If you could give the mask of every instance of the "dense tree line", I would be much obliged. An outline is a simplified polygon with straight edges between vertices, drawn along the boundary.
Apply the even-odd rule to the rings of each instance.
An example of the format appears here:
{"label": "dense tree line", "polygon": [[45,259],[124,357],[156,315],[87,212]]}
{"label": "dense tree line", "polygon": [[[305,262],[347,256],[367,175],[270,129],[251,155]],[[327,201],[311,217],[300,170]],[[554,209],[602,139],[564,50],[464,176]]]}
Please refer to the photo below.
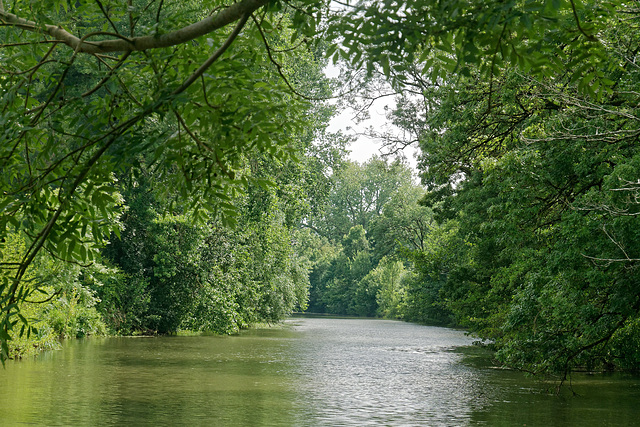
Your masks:
{"label": "dense tree line", "polygon": [[434,280],[417,270],[415,262],[438,233],[431,209],[417,204],[424,195],[422,187],[414,182],[413,172],[404,160],[399,159],[391,160],[375,157],[362,164],[347,162],[331,176],[332,186],[321,214],[312,218],[313,232],[319,236],[305,244],[318,253],[310,274],[310,291],[309,312],[393,318],[426,323],[451,324],[451,315],[437,297],[440,285],[439,279]]}
{"label": "dense tree line", "polygon": [[[608,2],[568,2],[564,12],[559,4],[506,2],[500,13],[471,2],[431,5],[427,2],[396,3],[403,15],[401,26],[392,5],[358,4],[347,27],[345,43],[335,51],[334,58],[367,68],[372,79],[381,74],[401,93],[388,117],[410,137],[408,141],[389,140],[389,144],[417,141],[421,149],[420,173],[427,190],[419,205],[430,208],[434,222],[424,245],[403,259],[419,279],[404,288],[406,318],[430,321],[451,316],[455,323],[468,327],[494,349],[499,360],[507,365],[535,373],[568,373],[574,369],[638,369],[640,294],[637,271],[638,143],[638,14],[633,5]],[[352,279],[366,289],[360,271],[372,260],[362,256],[347,263],[350,243],[357,240],[365,248],[362,230],[345,236],[344,260],[336,264],[342,290],[335,295],[351,295],[352,306],[326,306],[330,310],[363,314],[368,311],[358,301],[365,293],[344,285]],[[442,33],[425,35],[420,19],[449,12],[452,19],[440,18]],[[532,34],[548,26],[552,26],[541,41]],[[475,21],[473,29],[464,24],[467,20]]]}
{"label": "dense tree line", "polygon": [[[275,322],[307,304],[309,262],[293,244],[300,220],[310,212],[341,149],[343,137],[324,133],[333,109],[321,101],[331,95],[331,82],[322,75],[322,49],[296,40],[294,22],[303,22],[291,9],[257,10],[268,2],[244,1],[227,8],[222,3],[205,11],[199,2],[170,2],[153,5],[146,2],[75,2],[57,1],[28,4],[18,1],[0,3],[2,30],[0,89],[4,135],[0,146],[2,166],[2,281],[0,289],[2,361],[35,347],[49,348],[57,336],[76,336],[111,331],[119,333],[171,333],[184,329],[229,333],[256,322]],[[170,33],[168,43],[158,41],[165,29],[183,27],[195,21],[209,29],[195,36]],[[113,36],[128,46],[94,48]],[[78,33],[88,34],[91,41],[74,37]],[[81,44],[91,44],[88,53]]]}

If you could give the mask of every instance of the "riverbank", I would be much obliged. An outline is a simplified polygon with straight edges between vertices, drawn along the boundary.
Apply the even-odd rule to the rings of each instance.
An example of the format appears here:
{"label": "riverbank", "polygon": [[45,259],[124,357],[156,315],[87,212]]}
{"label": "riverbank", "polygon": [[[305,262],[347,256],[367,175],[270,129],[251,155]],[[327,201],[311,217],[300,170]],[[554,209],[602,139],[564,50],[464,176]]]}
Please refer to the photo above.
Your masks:
{"label": "riverbank", "polygon": [[[102,338],[147,338],[169,336],[188,337],[237,335],[249,330],[286,329],[292,327],[283,321],[275,323],[256,322],[245,327],[232,334],[224,334],[212,331],[197,331],[181,329],[172,334],[165,334],[149,333],[149,331],[141,331],[126,335],[109,332],[106,326],[97,312],[90,316],[68,313],[62,322],[51,316],[51,309],[47,312],[32,311],[28,314],[35,332],[29,334],[25,333],[10,341],[9,352],[9,360],[15,360],[32,359],[44,352],[58,350],[67,342],[79,339]],[[41,320],[33,320],[34,315],[39,315]],[[87,317],[93,321],[87,323]]]}

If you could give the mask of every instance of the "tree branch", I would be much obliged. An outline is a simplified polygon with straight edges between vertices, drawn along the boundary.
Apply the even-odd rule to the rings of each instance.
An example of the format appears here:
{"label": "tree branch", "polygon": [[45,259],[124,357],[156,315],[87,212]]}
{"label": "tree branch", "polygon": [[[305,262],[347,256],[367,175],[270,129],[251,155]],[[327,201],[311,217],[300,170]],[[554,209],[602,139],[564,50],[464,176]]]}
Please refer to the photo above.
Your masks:
{"label": "tree branch", "polygon": [[240,16],[240,19],[236,26],[223,45],[218,48],[180,87],[175,90],[171,95],[177,95],[181,93],[189,87],[194,82],[203,75],[206,70],[228,49],[239,34],[246,23],[248,19],[249,15]]}
{"label": "tree branch", "polygon": [[269,2],[269,0],[242,0],[222,10],[214,16],[210,16],[198,22],[166,34],[127,38],[122,37],[108,40],[89,42],[73,35],[61,27],[53,25],[41,25],[5,11],[0,2],[0,24],[12,26],[28,31],[44,33],[59,40],[79,53],[87,53],[94,54],[99,53],[140,51],[174,46],[179,45],[224,27],[252,13]]}
{"label": "tree branch", "polygon": [[282,65],[276,61],[272,54],[272,49],[270,46],[262,28],[260,24],[255,17],[251,15],[252,20],[254,21],[263,41],[265,47],[267,51],[268,58],[275,66],[278,73],[283,80],[287,86],[293,93],[302,98],[311,101],[324,101],[332,98],[320,98],[308,96],[296,90],[282,70]]}
{"label": "tree branch", "polygon": [[109,81],[114,74],[116,70],[122,66],[131,53],[132,52],[125,52],[123,56],[118,63],[112,68],[109,71],[98,84],[97,84],[91,89],[81,95],[82,97],[86,97],[94,93],[98,90],[108,81]]}
{"label": "tree branch", "polygon": [[587,33],[583,27],[581,25],[574,0],[570,0],[570,2],[572,9],[573,15],[577,26],[579,30],[589,41],[596,42],[597,38],[592,35]]}
{"label": "tree branch", "polygon": [[119,34],[118,28],[117,27],[113,22],[110,17],[107,11],[104,7],[100,0],[95,0],[104,16],[107,20],[115,32],[115,33]]}

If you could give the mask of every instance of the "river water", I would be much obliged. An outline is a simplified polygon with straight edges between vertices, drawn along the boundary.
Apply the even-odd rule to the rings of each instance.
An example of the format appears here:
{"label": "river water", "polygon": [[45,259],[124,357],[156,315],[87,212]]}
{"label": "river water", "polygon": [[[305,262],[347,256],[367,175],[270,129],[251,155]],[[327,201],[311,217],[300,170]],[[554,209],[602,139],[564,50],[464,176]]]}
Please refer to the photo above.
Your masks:
{"label": "river water", "polygon": [[251,330],[232,337],[199,336],[195,337],[123,338],[92,339],[66,342],[62,350],[47,353],[34,360],[11,362],[0,373],[0,425],[95,426],[431,426],[624,426],[640,425],[640,378],[620,375],[573,374],[573,392],[566,386],[558,396],[553,392],[555,383],[528,378],[521,373],[494,368],[485,352],[470,346],[473,340],[460,331],[384,320],[299,318],[287,321],[284,328]]}

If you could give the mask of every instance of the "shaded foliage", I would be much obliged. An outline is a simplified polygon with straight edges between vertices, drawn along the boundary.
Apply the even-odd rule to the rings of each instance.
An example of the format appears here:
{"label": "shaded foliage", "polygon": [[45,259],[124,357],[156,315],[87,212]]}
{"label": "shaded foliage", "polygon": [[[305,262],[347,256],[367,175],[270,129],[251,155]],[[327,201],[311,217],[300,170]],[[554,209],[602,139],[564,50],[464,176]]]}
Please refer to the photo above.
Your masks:
{"label": "shaded foliage", "polygon": [[[422,180],[430,190],[423,202],[434,210],[436,219],[448,232],[415,262],[416,268],[431,279],[435,286],[420,293],[426,298],[418,307],[446,304],[460,324],[468,326],[482,338],[490,341],[505,364],[532,372],[568,374],[572,369],[628,369],[639,366],[638,355],[620,340],[620,336],[634,343],[640,306],[637,269],[637,190],[638,170],[637,67],[628,61],[637,53],[637,15],[607,15],[611,25],[600,33],[600,42],[610,47],[598,78],[609,81],[607,91],[597,94],[599,83],[592,81],[588,90],[576,75],[554,71],[546,80],[514,68],[486,81],[481,70],[470,66],[469,75],[437,84],[414,81],[422,90],[421,109],[423,127],[420,132]],[[579,50],[563,44],[563,67],[578,62]],[[401,107],[394,113],[401,117],[414,109]],[[618,18],[627,17],[629,25],[619,25]]]}

